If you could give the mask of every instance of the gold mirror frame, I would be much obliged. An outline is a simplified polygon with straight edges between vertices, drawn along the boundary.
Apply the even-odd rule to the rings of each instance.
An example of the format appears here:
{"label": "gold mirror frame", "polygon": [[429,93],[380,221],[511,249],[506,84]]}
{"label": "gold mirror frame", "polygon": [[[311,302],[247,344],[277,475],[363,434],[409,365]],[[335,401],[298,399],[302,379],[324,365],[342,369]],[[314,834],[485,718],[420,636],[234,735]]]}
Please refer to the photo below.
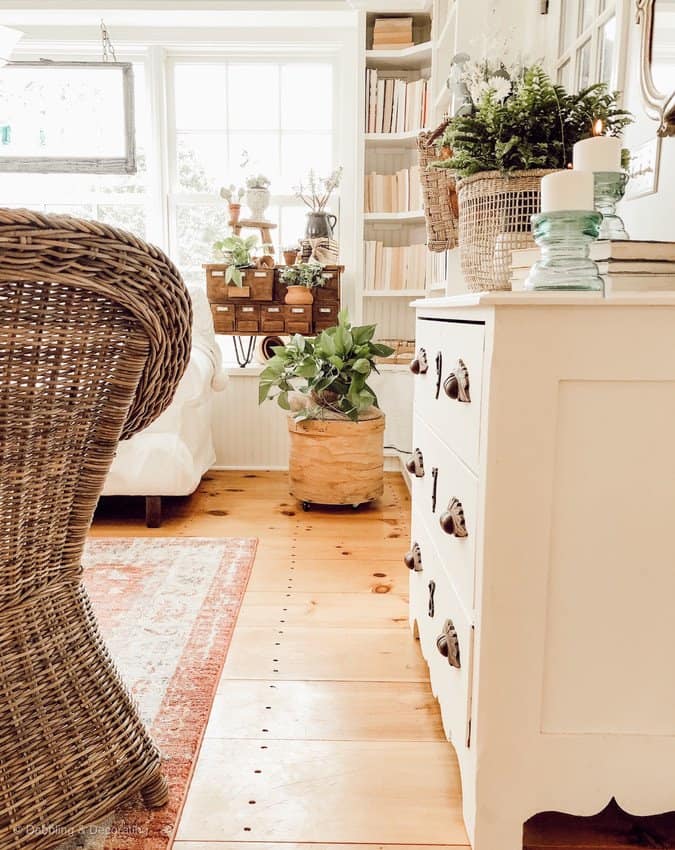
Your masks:
{"label": "gold mirror frame", "polygon": [[641,27],[640,83],[646,110],[649,116],[656,119],[659,123],[657,131],[657,136],[675,136],[675,91],[665,95],[657,89],[652,76],[652,44],[654,20],[654,7],[656,0],[636,0],[636,21]]}

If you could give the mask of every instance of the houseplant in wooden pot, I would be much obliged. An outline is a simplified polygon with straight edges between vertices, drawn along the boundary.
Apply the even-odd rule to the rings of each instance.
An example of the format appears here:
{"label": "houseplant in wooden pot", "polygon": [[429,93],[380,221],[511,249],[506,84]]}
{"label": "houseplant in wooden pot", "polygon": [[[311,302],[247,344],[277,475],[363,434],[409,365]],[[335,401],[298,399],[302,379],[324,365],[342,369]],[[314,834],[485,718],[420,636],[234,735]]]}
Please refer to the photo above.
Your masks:
{"label": "houseplant in wooden pot", "polygon": [[461,177],[457,185],[459,204],[459,241],[462,270],[469,288],[475,290],[510,289],[511,253],[514,249],[534,246],[531,230],[531,216],[540,212],[540,179],[550,171],[566,168],[571,162],[574,143],[592,135],[594,122],[601,118],[607,135],[619,135],[633,117],[618,107],[618,92],[610,92],[605,84],[597,84],[572,94],[551,80],[541,66],[522,67],[484,61],[480,63],[466,63],[463,69],[473,104],[472,114],[457,116],[447,126],[441,142],[454,152],[449,159],[436,162],[436,167],[451,169]]}
{"label": "houseplant in wooden pot", "polygon": [[[216,266],[217,272],[212,270],[207,279],[210,300],[219,301],[217,288],[227,300],[247,299],[262,300],[272,300],[274,273],[272,268],[260,264],[252,257],[252,251],[257,242],[257,236],[252,235],[248,237],[230,236],[213,244],[214,252],[224,260],[224,266]],[[224,291],[222,290],[223,282],[217,283],[213,278],[215,273],[224,278]]]}
{"label": "houseplant in wooden pot", "polygon": [[324,266],[314,263],[297,263],[285,268],[280,274],[281,279],[288,287],[284,303],[297,305],[306,304],[312,304],[314,300],[312,290],[319,286],[323,286],[325,282],[322,276]]}
{"label": "houseplant in wooden pot", "polygon": [[290,439],[289,475],[291,495],[302,501],[306,510],[312,503],[356,506],[380,497],[383,491],[383,451],[384,415],[379,409],[376,395],[366,382],[370,374],[377,371],[374,357],[391,355],[393,349],[373,341],[376,326],[351,327],[346,311],[340,311],[337,325],[324,331],[314,339],[295,335],[287,345],[274,348],[275,354],[260,375],[259,402],[272,398],[289,413],[288,424]]}

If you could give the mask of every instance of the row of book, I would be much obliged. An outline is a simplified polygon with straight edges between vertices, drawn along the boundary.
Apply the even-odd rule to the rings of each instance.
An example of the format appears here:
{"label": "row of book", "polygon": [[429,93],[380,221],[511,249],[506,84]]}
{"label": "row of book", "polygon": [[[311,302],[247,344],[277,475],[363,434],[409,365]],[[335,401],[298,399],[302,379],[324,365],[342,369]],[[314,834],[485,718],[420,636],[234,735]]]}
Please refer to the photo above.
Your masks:
{"label": "row of book", "polygon": [[375,19],[373,30],[373,49],[377,50],[396,49],[401,49],[413,46],[413,17],[384,17]]}
{"label": "row of book", "polygon": [[[675,242],[667,242],[636,240],[599,240],[590,245],[590,258],[596,262],[599,273],[603,280],[605,295],[645,292],[675,292]],[[511,283],[513,291],[522,291],[532,265],[541,259],[540,248],[513,250]]]}
{"label": "row of book", "polygon": [[412,81],[392,77],[380,78],[377,69],[366,69],[366,103],[365,124],[368,133],[400,133],[417,130],[426,126],[427,114],[428,82],[424,79]]}
{"label": "row of book", "polygon": [[427,253],[426,246],[422,244],[403,246],[385,246],[381,241],[365,241],[365,250],[364,289],[369,291],[408,290],[420,290],[425,288]]}
{"label": "row of book", "polygon": [[423,199],[419,166],[412,166],[408,169],[402,169],[392,174],[368,173],[365,177],[365,212],[395,212],[418,211],[423,208]]}

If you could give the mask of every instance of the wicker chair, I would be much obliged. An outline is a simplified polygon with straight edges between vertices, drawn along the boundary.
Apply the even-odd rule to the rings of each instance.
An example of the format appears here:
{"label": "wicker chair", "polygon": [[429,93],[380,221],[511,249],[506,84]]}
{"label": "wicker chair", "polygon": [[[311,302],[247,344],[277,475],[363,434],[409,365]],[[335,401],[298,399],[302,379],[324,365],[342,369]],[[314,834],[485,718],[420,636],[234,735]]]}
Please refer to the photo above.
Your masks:
{"label": "wicker chair", "polygon": [[35,850],[63,842],[66,832],[95,822],[137,791],[150,808],[164,805],[169,797],[159,755],[102,641],[81,578],[81,554],[92,516],[118,441],[145,427],[167,407],[189,358],[192,306],[178,271],[162,252],[129,234],[102,224],[20,210],[0,210],[0,849]]}

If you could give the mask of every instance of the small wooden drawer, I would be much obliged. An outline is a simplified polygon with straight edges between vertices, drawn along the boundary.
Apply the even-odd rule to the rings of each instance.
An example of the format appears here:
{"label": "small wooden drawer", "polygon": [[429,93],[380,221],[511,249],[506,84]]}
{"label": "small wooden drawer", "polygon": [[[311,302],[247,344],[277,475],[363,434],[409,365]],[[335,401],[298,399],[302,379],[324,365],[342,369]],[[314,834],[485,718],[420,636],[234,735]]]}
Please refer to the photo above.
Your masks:
{"label": "small wooden drawer", "polygon": [[272,301],[274,293],[274,269],[247,269],[243,271],[242,287],[226,284],[225,279],[227,265],[207,265],[206,269],[207,283],[207,293],[210,303],[222,303],[230,301],[240,302],[244,300],[249,301]]}
{"label": "small wooden drawer", "polygon": [[333,321],[320,321],[316,320],[318,321],[314,321],[314,333],[317,334],[321,333],[323,331],[335,326],[336,323]]}
{"label": "small wooden drawer", "polygon": [[339,301],[340,285],[340,272],[336,270],[326,270],[322,275],[324,282],[323,286],[317,287],[313,290],[315,301],[322,302],[330,302],[334,303]]}
{"label": "small wooden drawer", "polygon": [[316,326],[320,324],[324,327],[329,327],[336,324],[338,315],[339,307],[337,303],[332,304],[328,303],[316,302],[313,305],[313,316]]}
{"label": "small wooden drawer", "polygon": [[260,328],[263,333],[282,333],[285,329],[285,320],[284,307],[279,304],[268,305],[266,304],[260,306]]}
{"label": "small wooden drawer", "polygon": [[260,306],[256,304],[236,304],[235,324],[236,332],[244,334],[255,334],[259,332],[260,328]]}
{"label": "small wooden drawer", "polygon": [[235,306],[231,304],[212,304],[211,308],[213,319],[215,333],[228,334],[234,332],[235,322]]}
{"label": "small wooden drawer", "polygon": [[285,309],[286,321],[286,329],[287,333],[296,333],[307,334],[311,333],[312,325],[312,305],[286,305]]}

